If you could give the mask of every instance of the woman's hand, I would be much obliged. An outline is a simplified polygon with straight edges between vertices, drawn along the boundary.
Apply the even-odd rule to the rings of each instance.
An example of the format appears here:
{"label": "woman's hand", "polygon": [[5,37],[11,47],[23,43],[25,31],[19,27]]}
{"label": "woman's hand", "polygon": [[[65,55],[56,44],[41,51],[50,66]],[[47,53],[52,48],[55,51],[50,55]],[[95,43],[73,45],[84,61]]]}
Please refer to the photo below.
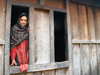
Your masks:
{"label": "woman's hand", "polygon": [[28,31],[26,32],[29,32],[29,28],[25,29]]}
{"label": "woman's hand", "polygon": [[14,64],[17,65],[15,61],[16,60],[12,60],[12,62],[10,66],[14,66]]}

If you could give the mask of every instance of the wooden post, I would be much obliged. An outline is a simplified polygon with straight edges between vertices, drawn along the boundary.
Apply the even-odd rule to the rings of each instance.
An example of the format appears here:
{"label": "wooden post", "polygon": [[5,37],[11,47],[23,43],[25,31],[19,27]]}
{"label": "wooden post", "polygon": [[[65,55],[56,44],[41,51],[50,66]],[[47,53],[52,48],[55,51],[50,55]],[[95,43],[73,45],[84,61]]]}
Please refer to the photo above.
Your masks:
{"label": "wooden post", "polygon": [[10,72],[9,69],[10,71],[9,66],[9,56],[10,42],[10,29],[11,15],[11,0],[7,0],[7,6],[6,19],[6,26],[5,39],[5,75],[9,75],[10,73]]}
{"label": "wooden post", "polygon": [[33,65],[35,62],[34,49],[34,8],[32,7],[30,7],[29,12],[29,65]]}
{"label": "wooden post", "polygon": [[68,30],[67,28],[68,36],[68,49],[69,61],[70,62],[69,65],[69,75],[73,75],[72,62],[73,62],[72,59],[73,59],[72,56],[72,48],[71,35],[71,30],[70,17],[70,9],[69,0],[66,0],[66,4],[67,12],[67,16],[66,14],[67,20],[66,19],[67,23],[67,26]]}
{"label": "wooden post", "polygon": [[55,58],[54,49],[54,14],[53,10],[52,11],[51,9],[49,14],[50,14],[49,18],[50,28],[50,61],[51,63],[55,62]]}
{"label": "wooden post", "polygon": [[40,5],[44,5],[44,0],[40,0]]}

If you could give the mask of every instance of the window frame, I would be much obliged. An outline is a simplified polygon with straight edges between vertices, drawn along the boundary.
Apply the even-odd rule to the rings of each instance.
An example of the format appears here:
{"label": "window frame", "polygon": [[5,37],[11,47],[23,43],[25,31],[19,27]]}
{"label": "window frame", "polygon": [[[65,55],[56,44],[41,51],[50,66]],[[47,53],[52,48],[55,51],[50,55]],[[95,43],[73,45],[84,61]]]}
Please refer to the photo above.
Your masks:
{"label": "window frame", "polygon": [[[9,60],[8,56],[9,57],[10,41],[10,32],[11,16],[11,9],[12,5],[24,6],[29,7],[29,36],[30,34],[29,39],[29,50],[30,48],[29,55],[29,64],[27,73],[28,72],[41,71],[45,70],[49,70],[61,68],[69,67],[69,61],[59,62],[55,62],[54,53],[54,15],[53,11],[65,12],[67,15],[67,13],[66,9],[52,7],[43,5],[43,1],[41,6],[41,1],[39,6],[39,4],[26,3],[24,2],[25,3],[22,2],[10,0],[9,1],[7,0],[7,4],[6,15],[6,25],[5,40],[5,75],[13,74],[16,73],[20,73],[20,67],[18,66],[14,66],[10,67],[9,64]],[[50,32],[50,63],[42,64],[35,64],[34,53],[34,41],[33,43],[34,39],[34,35],[31,34],[34,33],[34,13],[33,13],[35,8],[43,9],[48,10],[49,10],[49,17],[50,15],[49,19],[50,23],[49,24],[50,30],[49,28]],[[30,66],[34,66],[34,68],[32,67]],[[44,0],[39,0],[42,1]],[[32,61],[31,59],[32,57]]]}

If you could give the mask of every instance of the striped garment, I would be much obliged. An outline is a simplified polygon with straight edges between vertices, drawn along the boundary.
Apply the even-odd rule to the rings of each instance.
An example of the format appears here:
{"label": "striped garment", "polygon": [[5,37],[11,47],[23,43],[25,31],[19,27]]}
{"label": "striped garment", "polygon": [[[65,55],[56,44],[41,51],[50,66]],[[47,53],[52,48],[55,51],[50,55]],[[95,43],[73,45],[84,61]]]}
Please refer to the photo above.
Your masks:
{"label": "striped garment", "polygon": [[26,39],[30,38],[29,37],[29,33],[25,30],[27,29],[27,24],[24,28],[24,26],[22,26],[19,22],[17,23],[12,27],[11,31],[11,35],[10,46],[10,50],[17,46],[19,44]]}

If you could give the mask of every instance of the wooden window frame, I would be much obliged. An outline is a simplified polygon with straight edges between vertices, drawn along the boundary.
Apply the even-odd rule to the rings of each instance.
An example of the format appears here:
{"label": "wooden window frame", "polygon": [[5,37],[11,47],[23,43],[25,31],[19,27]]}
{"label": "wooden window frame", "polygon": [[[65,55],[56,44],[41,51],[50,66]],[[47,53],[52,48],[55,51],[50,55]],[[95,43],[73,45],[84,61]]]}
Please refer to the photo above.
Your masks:
{"label": "wooden window frame", "polygon": [[[65,68],[69,67],[69,61],[59,62],[55,62],[54,55],[54,13],[52,12],[57,11],[66,13],[66,19],[67,17],[67,13],[66,9],[59,8],[47,6],[45,6],[43,2],[45,0],[40,0],[40,4],[35,4],[23,2],[10,0],[7,0],[7,4],[6,17],[6,26],[5,41],[5,75],[13,74],[18,73],[20,73],[20,67],[18,66],[14,66],[10,67],[9,64],[9,57],[10,41],[10,32],[11,16],[11,9],[12,5],[16,5],[29,7],[29,25],[30,23],[29,28],[29,39],[32,39],[28,41],[30,42],[28,43],[32,43],[29,45],[30,52],[29,50],[29,64],[27,73],[28,72],[41,71],[45,70],[49,70],[61,68]],[[48,10],[49,10],[49,17],[50,15],[49,19],[50,23],[49,22],[50,32],[50,63],[42,64],[35,64],[34,55],[34,41],[33,43],[34,39],[34,35],[30,35],[33,33],[34,33],[34,13],[33,13],[35,8],[43,9]],[[32,57],[32,61],[31,59]],[[66,20],[67,22],[67,19]],[[66,24],[67,26],[67,23]],[[35,67],[32,67],[33,66]]]}

